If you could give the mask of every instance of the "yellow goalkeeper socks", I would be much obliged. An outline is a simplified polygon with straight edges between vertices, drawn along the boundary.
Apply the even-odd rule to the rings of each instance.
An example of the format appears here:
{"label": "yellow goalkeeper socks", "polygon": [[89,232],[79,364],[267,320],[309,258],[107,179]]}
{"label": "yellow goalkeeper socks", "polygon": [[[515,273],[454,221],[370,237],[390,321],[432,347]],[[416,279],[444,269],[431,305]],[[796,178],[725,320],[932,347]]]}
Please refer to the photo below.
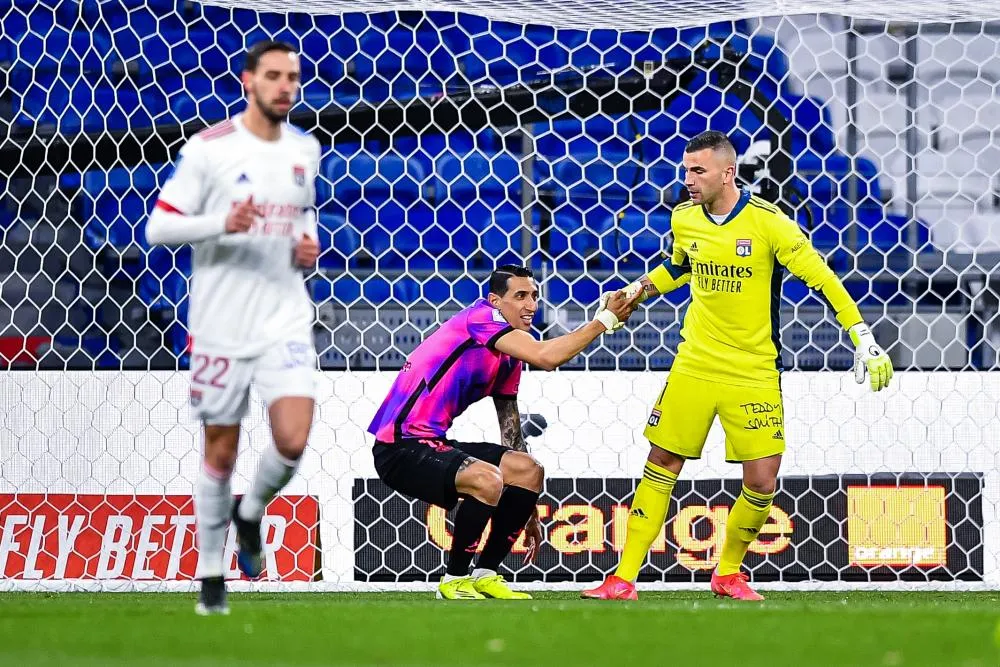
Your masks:
{"label": "yellow goalkeeper socks", "polygon": [[615,575],[631,582],[635,581],[648,553],[650,547],[664,524],[671,494],[678,477],[673,472],[647,461],[642,478],[637,488],[632,501],[627,526],[626,540],[621,559]]}
{"label": "yellow goalkeeper socks", "polygon": [[717,571],[720,576],[738,573],[749,546],[755,539],[769,516],[774,494],[763,494],[755,492],[743,485],[741,493],[734,504],[726,525],[726,534]]}

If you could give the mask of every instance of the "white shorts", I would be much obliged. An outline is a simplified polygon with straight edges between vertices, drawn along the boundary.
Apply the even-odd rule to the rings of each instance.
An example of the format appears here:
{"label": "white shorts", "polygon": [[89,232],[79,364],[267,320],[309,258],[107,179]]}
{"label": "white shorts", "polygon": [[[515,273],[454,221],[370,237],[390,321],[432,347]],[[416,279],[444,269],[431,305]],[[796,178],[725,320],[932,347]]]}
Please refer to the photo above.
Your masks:
{"label": "white shorts", "polygon": [[191,414],[194,419],[213,425],[238,425],[248,410],[251,383],[267,406],[282,397],[315,397],[316,352],[312,340],[293,338],[277,344],[260,356],[248,358],[230,358],[193,351],[191,356],[190,395]]}

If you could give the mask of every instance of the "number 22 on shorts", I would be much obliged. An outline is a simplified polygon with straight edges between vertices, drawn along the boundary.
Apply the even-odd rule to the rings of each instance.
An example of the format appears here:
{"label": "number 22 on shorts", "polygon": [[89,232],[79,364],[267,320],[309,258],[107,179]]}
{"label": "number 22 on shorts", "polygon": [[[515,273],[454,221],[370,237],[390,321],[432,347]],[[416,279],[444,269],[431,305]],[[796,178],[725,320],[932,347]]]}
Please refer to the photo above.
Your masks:
{"label": "number 22 on shorts", "polygon": [[225,377],[230,368],[230,359],[222,357],[211,357],[207,355],[195,354],[192,358],[191,366],[192,372],[192,384],[205,385],[216,388],[226,388]]}

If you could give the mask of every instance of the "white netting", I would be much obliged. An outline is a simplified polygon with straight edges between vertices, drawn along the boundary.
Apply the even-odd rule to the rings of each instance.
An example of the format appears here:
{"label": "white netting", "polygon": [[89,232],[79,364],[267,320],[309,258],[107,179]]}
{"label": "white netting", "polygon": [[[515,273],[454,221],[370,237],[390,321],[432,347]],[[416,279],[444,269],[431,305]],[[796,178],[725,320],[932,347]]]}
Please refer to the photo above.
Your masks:
{"label": "white netting", "polygon": [[[997,586],[997,387],[993,377],[1000,345],[994,272],[1000,258],[1000,184],[996,178],[1000,10],[988,3],[706,3],[508,2],[365,3],[366,15],[354,3],[300,2],[296,14],[170,0],[38,4],[19,0],[1,11],[0,41],[3,202],[0,212],[0,363],[24,371],[0,375],[0,573],[15,581],[68,578],[157,581],[190,578],[194,556],[189,493],[198,462],[197,431],[184,406],[188,252],[144,247],[143,222],[185,136],[242,108],[238,71],[246,45],[267,36],[292,41],[303,53],[303,94],[292,120],[318,137],[325,149],[317,190],[323,253],[308,283],[317,306],[316,340],[325,374],[313,449],[285,499],[271,509],[269,576],[288,586],[367,587],[425,580],[439,571],[448,528],[445,516],[391,494],[375,481],[365,428],[406,354],[443,319],[480,294],[484,277],[498,261],[530,263],[543,287],[542,335],[556,336],[588,317],[601,290],[635,278],[659,261],[670,226],[670,209],[684,197],[678,166],[686,139],[707,128],[729,132],[742,155],[741,179],[795,216],[844,280],[903,375],[898,388],[873,397],[846,377],[851,350],[820,301],[793,279],[782,288],[782,336],[785,352],[789,453],[776,512],[748,562],[757,579],[839,584],[905,578]],[[527,373],[520,409],[548,423],[531,442],[550,478],[543,504],[551,539],[538,568],[517,571],[518,578],[549,583],[592,579],[613,566],[624,535],[623,510],[646,452],[640,430],[675,352],[685,292],[648,305],[624,333],[604,339],[558,374]],[[671,585],[702,580],[714,559],[739,470],[722,463],[721,434],[713,430],[705,459],[689,469],[645,578]],[[235,486],[242,491],[268,435],[260,408],[252,416]],[[482,405],[457,428],[460,437],[496,438],[495,418]]]}
{"label": "white netting", "polygon": [[[617,30],[652,30],[664,27],[682,27],[749,18],[825,13],[896,22],[940,22],[978,21],[1000,17],[1000,6],[995,2],[984,3],[973,0],[959,0],[930,4],[922,4],[901,0],[875,3],[864,0],[774,0],[767,1],[711,0],[704,2],[693,0],[631,0],[626,3],[610,0],[371,0],[364,3],[363,12],[421,11],[465,12],[513,23],[546,25],[574,29],[605,28]],[[306,0],[296,4],[296,10],[307,13],[324,14],[360,11],[359,4],[348,0]],[[286,12],[288,6],[278,0],[264,0],[251,6],[258,11]],[[209,4],[238,8],[249,6],[245,2],[220,0]]]}

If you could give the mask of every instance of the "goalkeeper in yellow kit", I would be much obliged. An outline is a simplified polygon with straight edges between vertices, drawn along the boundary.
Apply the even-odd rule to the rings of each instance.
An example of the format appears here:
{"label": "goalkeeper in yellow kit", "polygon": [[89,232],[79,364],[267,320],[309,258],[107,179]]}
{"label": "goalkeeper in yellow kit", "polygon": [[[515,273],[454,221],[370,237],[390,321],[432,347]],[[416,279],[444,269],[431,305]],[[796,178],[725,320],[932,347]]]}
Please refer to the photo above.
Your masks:
{"label": "goalkeeper in yellow kit", "polygon": [[[624,289],[627,297],[642,292],[641,301],[691,282],[691,300],[683,322],[681,342],[667,382],[654,405],[644,432],[652,447],[631,504],[625,545],[617,571],[599,586],[581,593],[587,599],[637,599],[634,583],[650,547],[665,522],[670,495],[686,459],[699,459],[710,428],[717,414],[726,434],[726,460],[743,464],[743,486],[727,521],[724,545],[710,585],[714,594],[744,600],[761,600],[739,568],[750,545],[769,516],[785,442],[780,377],[779,307],[784,266],[811,288],[820,291],[855,345],[855,378],[862,383],[867,369],[873,392],[887,387],[893,374],[891,363],[864,323],[856,303],[799,228],[775,206],[736,187],[736,150],[724,134],[709,130],[689,141],[683,159],[690,200],[675,207],[672,217],[673,246],[671,259]],[[612,293],[601,295],[603,304]]]}

